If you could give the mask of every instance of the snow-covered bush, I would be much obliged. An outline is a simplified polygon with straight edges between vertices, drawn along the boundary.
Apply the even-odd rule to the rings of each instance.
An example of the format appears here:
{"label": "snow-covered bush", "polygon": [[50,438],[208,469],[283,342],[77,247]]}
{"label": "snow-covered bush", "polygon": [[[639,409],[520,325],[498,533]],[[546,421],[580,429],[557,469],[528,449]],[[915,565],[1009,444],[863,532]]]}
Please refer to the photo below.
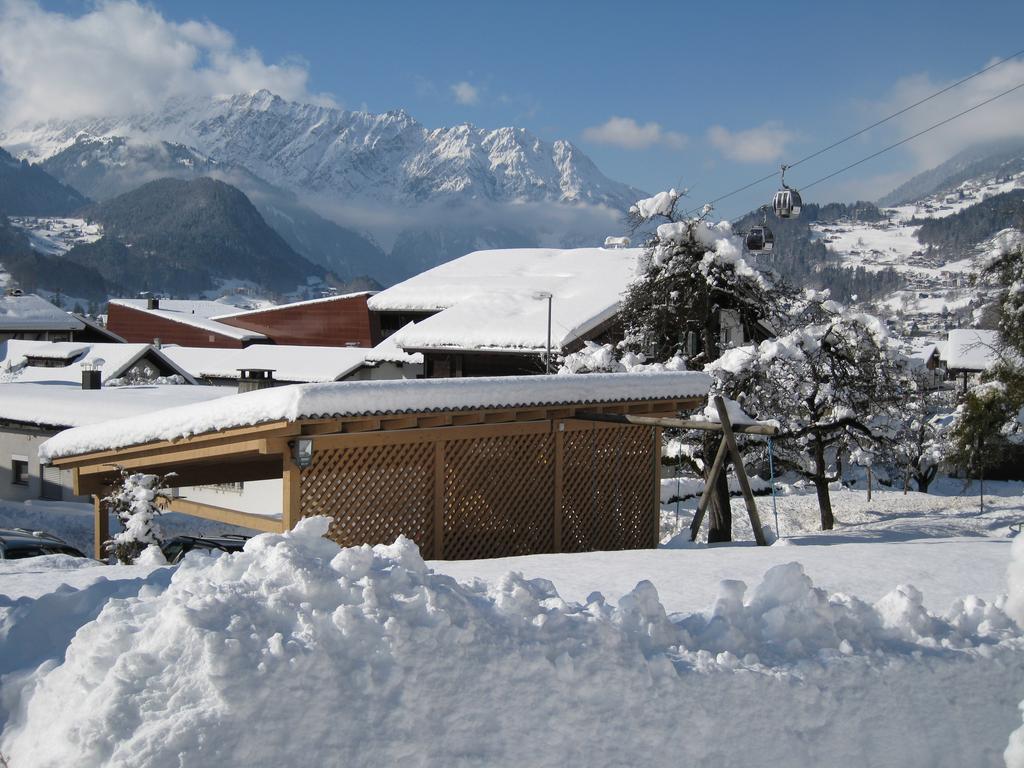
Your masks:
{"label": "snow-covered bush", "polygon": [[102,500],[109,512],[115,514],[122,526],[122,531],[116,534],[106,543],[108,551],[124,564],[132,564],[149,546],[159,547],[161,534],[156,519],[161,513],[161,504],[171,496],[166,483],[174,474],[162,476],[152,474],[134,473],[119,466],[119,480],[111,494]]}

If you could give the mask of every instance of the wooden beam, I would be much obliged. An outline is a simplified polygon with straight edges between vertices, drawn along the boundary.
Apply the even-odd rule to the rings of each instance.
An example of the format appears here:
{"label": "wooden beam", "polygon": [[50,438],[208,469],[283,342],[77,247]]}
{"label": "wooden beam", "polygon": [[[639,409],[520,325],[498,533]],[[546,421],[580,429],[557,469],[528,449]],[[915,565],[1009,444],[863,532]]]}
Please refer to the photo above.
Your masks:
{"label": "wooden beam", "polygon": [[721,396],[715,396],[714,402],[720,418],[723,434],[723,440],[728,446],[733,459],[736,474],[746,505],[756,543],[760,546],[767,546],[756,505],[745,470],[740,452],[737,445],[724,400]]}
{"label": "wooden beam", "polygon": [[[577,412],[574,418],[589,421],[599,421],[624,424],[632,424],[640,426],[654,426],[666,428],[690,429],[708,431],[722,431],[722,424],[714,422],[686,419],[657,417],[627,414],[615,414],[588,410]],[[753,424],[751,425],[739,425],[732,428],[734,433],[764,435],[773,436],[778,433],[778,428],[767,424]]]}
{"label": "wooden beam", "polygon": [[564,473],[564,422],[553,422],[555,455],[554,460],[554,483],[553,506],[553,550],[557,553],[562,552],[563,525]]}
{"label": "wooden beam", "polygon": [[381,419],[377,418],[369,418],[355,421],[345,421],[340,423],[342,430],[346,433],[354,433],[381,430]]}
{"label": "wooden beam", "polygon": [[69,467],[97,464],[122,463],[131,456],[161,453],[169,449],[178,449],[183,446],[194,447],[200,444],[207,445],[232,443],[240,439],[298,434],[300,429],[300,422],[277,421],[259,425],[213,432],[172,441],[158,441],[133,446],[52,459],[51,463],[56,466]]}
{"label": "wooden beam", "polygon": [[661,435],[662,429],[653,426],[652,431],[653,447],[652,445],[653,459],[654,489],[654,519],[652,548],[657,548],[660,542],[661,528]]}
{"label": "wooden beam", "polygon": [[302,517],[301,504],[301,469],[289,457],[285,462],[282,483],[282,530],[287,531],[292,530]]}
{"label": "wooden beam", "polygon": [[192,501],[186,498],[176,498],[171,500],[169,507],[171,511],[182,513],[226,524],[268,532],[283,532],[283,521],[278,518],[256,515],[198,502]]}
{"label": "wooden beam", "polygon": [[728,447],[724,438],[720,443],[714,460],[705,482],[704,489],[700,498],[694,518],[691,524],[691,541],[695,541],[708,505],[711,499],[713,489],[719,473],[721,472],[725,457],[728,452]]}
{"label": "wooden beam", "polygon": [[109,533],[109,518],[105,505],[102,503],[100,494],[93,494],[94,524],[94,550],[93,555],[95,559],[99,560],[106,561],[106,556],[104,544],[110,538]]}
{"label": "wooden beam", "polygon": [[189,447],[167,448],[163,452],[133,457],[120,457],[108,462],[84,465],[79,468],[82,475],[107,473],[115,465],[128,469],[143,468],[153,468],[176,464],[182,464],[209,459],[221,459],[231,456],[248,453],[258,455],[265,452],[266,440],[255,439],[238,442],[198,447]]}
{"label": "wooden beam", "polygon": [[444,441],[436,441],[434,445],[434,470],[433,493],[433,519],[434,547],[433,558],[439,560],[444,558],[444,509],[445,487],[445,449],[446,445]]}

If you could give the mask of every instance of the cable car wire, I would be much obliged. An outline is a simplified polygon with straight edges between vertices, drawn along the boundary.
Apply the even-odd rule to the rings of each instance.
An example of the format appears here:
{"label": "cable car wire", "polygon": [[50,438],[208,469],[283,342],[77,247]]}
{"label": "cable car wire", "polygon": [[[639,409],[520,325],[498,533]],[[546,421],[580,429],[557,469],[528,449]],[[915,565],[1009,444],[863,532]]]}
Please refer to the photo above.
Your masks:
{"label": "cable car wire", "polygon": [[[967,82],[1024,54],[1024,48],[937,91],[926,97],[897,111],[878,121],[847,136],[788,165],[789,169],[797,166],[847,142]],[[771,179],[778,175],[778,171],[774,171],[710,201],[706,204],[714,205],[722,201]],[[987,103],[986,101],[946,121],[947,122]],[[687,217],[700,210],[702,206],[698,206],[683,214]],[[869,157],[835,173],[840,173],[870,159]],[[917,134],[896,144],[891,149],[921,134]],[[1016,89],[1016,88],[994,97],[990,101]],[[824,178],[813,183],[820,183]],[[933,127],[938,127],[941,123]]]}
{"label": "cable car wire", "polygon": [[906,107],[815,152],[787,165],[788,168],[793,168],[830,150],[921,105],[1007,62],[1024,54],[1023,49],[994,63]]}
{"label": "cable car wire", "polygon": [[844,167],[801,187],[802,190],[807,190],[852,168],[857,166],[908,142],[992,102],[1024,87],[1024,82],[1017,85],[968,108],[954,115],[944,119],[918,132],[904,138]]}

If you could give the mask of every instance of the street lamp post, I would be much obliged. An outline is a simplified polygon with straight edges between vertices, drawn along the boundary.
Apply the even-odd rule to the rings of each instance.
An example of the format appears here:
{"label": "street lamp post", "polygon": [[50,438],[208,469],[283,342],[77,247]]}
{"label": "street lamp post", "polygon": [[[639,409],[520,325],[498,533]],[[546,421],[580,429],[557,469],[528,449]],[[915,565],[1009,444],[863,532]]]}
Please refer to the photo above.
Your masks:
{"label": "street lamp post", "polygon": [[547,332],[546,343],[545,366],[545,374],[551,374],[551,338],[552,316],[552,305],[553,293],[546,291],[538,291],[533,294],[534,300],[547,300],[548,304],[547,311]]}

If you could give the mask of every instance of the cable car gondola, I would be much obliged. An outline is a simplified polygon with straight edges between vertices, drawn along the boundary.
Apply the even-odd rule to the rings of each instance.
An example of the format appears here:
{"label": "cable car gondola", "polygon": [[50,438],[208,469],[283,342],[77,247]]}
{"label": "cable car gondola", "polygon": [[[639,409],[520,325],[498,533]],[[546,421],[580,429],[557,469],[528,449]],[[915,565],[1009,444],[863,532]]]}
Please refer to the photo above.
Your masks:
{"label": "cable car gondola", "polygon": [[788,166],[784,165],[781,167],[782,175],[781,183],[783,187],[775,193],[772,206],[775,213],[778,217],[784,219],[799,216],[802,205],[801,197],[798,191],[787,186],[783,177]]}
{"label": "cable car gondola", "polygon": [[754,226],[748,231],[745,237],[745,244],[748,251],[755,255],[772,252],[774,247],[774,235],[767,223],[767,216],[764,212],[762,223]]}

